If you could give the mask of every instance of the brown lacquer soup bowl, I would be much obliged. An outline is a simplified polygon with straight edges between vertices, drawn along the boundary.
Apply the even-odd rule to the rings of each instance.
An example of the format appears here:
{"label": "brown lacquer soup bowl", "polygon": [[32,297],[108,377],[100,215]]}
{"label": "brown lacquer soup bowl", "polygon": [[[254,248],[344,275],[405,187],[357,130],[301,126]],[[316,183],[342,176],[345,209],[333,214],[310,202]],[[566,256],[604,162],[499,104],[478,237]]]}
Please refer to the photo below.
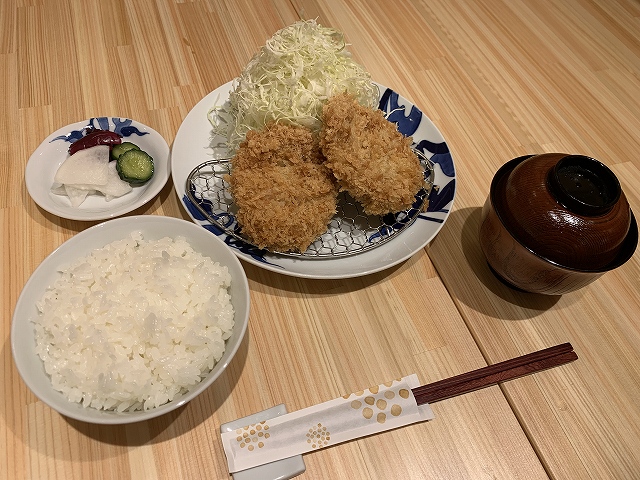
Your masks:
{"label": "brown lacquer soup bowl", "polygon": [[622,265],[634,254],[638,241],[638,229],[634,215],[615,175],[608,167],[591,157],[561,153],[547,153],[520,157],[505,163],[494,176],[489,195],[483,208],[480,229],[480,245],[492,270],[504,283],[527,292],[555,295],[571,292],[591,283],[605,273]]}

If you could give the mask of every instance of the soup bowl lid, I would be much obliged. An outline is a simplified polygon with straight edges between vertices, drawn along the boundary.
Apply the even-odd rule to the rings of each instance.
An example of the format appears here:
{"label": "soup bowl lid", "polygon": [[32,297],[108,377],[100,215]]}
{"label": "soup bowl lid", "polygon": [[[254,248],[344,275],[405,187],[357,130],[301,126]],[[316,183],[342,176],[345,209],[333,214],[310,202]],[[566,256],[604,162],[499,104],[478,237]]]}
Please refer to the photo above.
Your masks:
{"label": "soup bowl lid", "polygon": [[578,270],[600,270],[614,260],[630,230],[632,214],[627,200],[616,176],[606,165],[591,157],[561,153],[547,153],[522,157],[505,165],[509,171],[496,175],[492,184],[492,203],[506,229],[523,245],[536,254],[554,263]]}

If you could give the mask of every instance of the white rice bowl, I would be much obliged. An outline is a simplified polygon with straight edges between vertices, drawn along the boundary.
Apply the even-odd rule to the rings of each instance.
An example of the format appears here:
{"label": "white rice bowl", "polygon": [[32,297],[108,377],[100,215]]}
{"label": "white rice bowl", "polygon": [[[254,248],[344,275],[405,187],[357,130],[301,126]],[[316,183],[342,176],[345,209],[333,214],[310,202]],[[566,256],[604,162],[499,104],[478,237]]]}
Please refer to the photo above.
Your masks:
{"label": "white rice bowl", "polygon": [[238,349],[247,327],[250,300],[247,280],[240,262],[225,244],[201,226],[176,218],[149,215],[111,220],[88,229],[72,237],[44,260],[32,275],[18,299],[12,320],[11,343],[15,364],[24,381],[38,398],[63,415],[87,422],[109,424],[131,423],[159,416],[183,405],[209,387],[227,366]]}

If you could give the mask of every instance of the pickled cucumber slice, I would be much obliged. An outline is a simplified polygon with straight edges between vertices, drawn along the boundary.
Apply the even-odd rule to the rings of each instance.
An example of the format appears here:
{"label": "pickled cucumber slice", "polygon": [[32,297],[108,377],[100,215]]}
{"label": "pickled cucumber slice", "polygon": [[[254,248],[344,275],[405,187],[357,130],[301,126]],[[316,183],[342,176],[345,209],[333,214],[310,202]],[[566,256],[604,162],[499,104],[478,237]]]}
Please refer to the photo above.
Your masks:
{"label": "pickled cucumber slice", "polygon": [[134,149],[137,150],[141,150],[138,146],[131,142],[122,142],[121,144],[115,145],[112,147],[110,155],[112,160],[117,160],[121,155],[127,151]]}
{"label": "pickled cucumber slice", "polygon": [[121,154],[116,162],[116,168],[121,179],[133,185],[140,185],[145,183],[153,177],[154,169],[154,165],[153,158],[148,154],[141,150],[131,149]]}

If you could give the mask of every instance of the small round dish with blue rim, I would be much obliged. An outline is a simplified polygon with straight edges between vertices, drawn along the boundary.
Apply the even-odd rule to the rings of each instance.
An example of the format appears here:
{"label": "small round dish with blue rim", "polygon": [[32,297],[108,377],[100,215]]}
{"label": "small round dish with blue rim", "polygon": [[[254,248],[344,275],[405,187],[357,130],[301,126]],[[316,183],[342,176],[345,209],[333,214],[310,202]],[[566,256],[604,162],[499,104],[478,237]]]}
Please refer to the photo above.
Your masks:
{"label": "small round dish with blue rim", "polygon": [[[57,130],[48,136],[37,148],[30,157],[25,170],[25,180],[28,192],[37,205],[48,212],[63,218],[74,220],[93,221],[114,218],[130,212],[152,200],[157,195],[167,182],[170,174],[169,147],[165,139],[155,130],[139,122],[127,118],[117,117],[94,117],[87,120],[68,125]],[[68,151],[70,144],[85,136],[91,129],[100,129],[116,132],[126,141],[136,144],[154,159],[154,175],[146,184],[134,187],[132,191],[120,197],[107,201],[103,195],[89,195],[79,207],[73,207],[68,197],[55,194],[51,190],[56,172],[69,155]]]}

